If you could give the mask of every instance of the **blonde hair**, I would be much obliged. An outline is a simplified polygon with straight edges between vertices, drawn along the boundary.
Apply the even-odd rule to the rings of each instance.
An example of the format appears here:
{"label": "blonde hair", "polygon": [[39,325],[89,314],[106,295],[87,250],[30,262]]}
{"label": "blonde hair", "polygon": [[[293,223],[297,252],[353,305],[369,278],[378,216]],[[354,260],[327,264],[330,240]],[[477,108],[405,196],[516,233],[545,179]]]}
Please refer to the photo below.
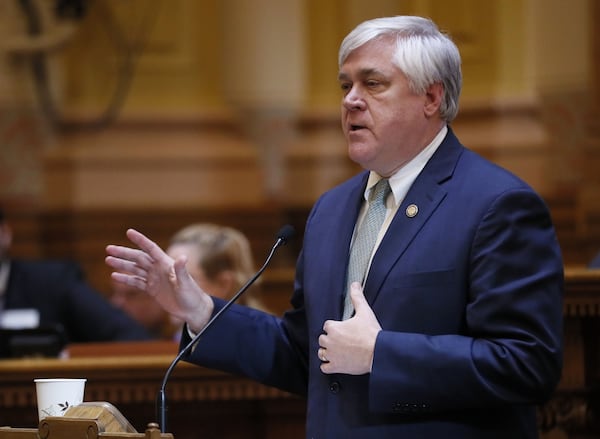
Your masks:
{"label": "blonde hair", "polygon": [[[234,275],[234,282],[232,295],[237,291],[253,276],[255,269],[250,243],[244,234],[238,230],[230,227],[207,223],[197,223],[185,227],[176,233],[170,240],[170,245],[182,244],[187,245],[193,245],[198,251],[198,266],[209,280],[215,280],[219,274],[226,270],[230,270]],[[259,308],[263,306],[257,306],[255,297],[249,297],[250,290],[245,295],[240,297],[239,303],[250,305]]]}

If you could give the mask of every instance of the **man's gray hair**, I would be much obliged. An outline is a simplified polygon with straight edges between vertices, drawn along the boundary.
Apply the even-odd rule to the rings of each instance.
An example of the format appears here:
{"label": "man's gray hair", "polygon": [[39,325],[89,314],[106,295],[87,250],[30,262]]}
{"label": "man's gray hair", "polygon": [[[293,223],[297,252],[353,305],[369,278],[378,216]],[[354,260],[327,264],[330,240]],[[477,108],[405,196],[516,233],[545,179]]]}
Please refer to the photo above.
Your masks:
{"label": "man's gray hair", "polygon": [[420,94],[425,93],[428,87],[435,83],[443,84],[444,93],[439,112],[442,119],[449,123],[455,118],[458,112],[458,104],[462,83],[461,60],[458,48],[448,35],[440,31],[436,24],[429,19],[415,16],[395,16],[374,19],[366,21],[360,24],[346,36],[339,49],[338,62],[340,68],[352,51],[377,38],[388,37],[396,37],[396,49],[393,62],[406,76],[410,87],[413,92]]}

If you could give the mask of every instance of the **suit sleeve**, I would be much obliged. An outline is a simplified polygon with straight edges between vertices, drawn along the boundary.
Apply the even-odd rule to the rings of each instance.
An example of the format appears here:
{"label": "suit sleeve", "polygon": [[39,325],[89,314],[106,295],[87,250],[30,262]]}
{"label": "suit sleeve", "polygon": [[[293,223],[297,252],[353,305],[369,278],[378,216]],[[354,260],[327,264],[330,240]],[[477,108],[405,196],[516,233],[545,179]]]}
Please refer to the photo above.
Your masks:
{"label": "suit sleeve", "polygon": [[[296,348],[280,318],[256,309],[234,304],[220,316],[201,338],[195,347],[182,357],[184,361],[234,374],[246,376],[264,384],[299,395],[305,395],[307,387],[307,360],[301,349]],[[180,349],[184,349],[191,340],[186,327],[183,328]],[[219,311],[226,302],[215,297],[215,313]]]}

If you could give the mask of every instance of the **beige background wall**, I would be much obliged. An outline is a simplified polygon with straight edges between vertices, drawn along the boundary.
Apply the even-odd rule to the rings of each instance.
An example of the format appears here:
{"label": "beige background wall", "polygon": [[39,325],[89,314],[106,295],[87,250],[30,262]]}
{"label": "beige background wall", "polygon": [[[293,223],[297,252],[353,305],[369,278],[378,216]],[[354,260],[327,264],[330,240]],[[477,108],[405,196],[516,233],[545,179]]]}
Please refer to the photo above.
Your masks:
{"label": "beige background wall", "polygon": [[[54,2],[37,1],[42,19],[42,34],[34,38],[27,36],[25,19],[13,0],[0,2],[0,200],[13,206],[46,210],[124,209],[279,205],[291,208],[307,209],[320,193],[358,170],[348,161],[338,122],[337,48],[344,35],[358,22],[375,16],[397,14],[429,15],[454,37],[463,55],[464,88],[459,117],[453,126],[466,145],[517,173],[547,197],[568,212],[563,220],[582,237],[593,232],[600,217],[598,202],[599,183],[594,170],[599,166],[595,99],[591,86],[596,69],[594,58],[596,5],[588,0],[369,0],[167,0],[100,0],[93,2],[84,20],[73,22],[57,21],[48,9]],[[32,62],[42,59],[46,64],[46,81],[50,96],[44,113],[31,71]]]}
{"label": "beige background wall", "polygon": [[[248,235],[258,260],[269,251],[276,228],[289,221],[301,230],[307,211],[320,193],[359,170],[348,160],[339,125],[339,88],[337,82],[337,49],[342,37],[360,21],[380,15],[415,14],[430,16],[454,37],[463,55],[464,86],[460,115],[452,125],[465,145],[520,175],[543,194],[552,212],[567,266],[585,265],[600,248],[600,73],[599,1],[583,0],[94,0],[84,20],[64,22],[52,16],[53,0],[31,0],[39,19],[40,35],[28,36],[26,20],[17,0],[0,0],[0,203],[6,207],[15,232],[14,252],[17,256],[70,257],[80,261],[92,286],[107,294],[110,290],[109,271],[103,260],[106,244],[123,242],[125,228],[135,226],[164,246],[174,231],[193,221],[221,222],[238,228]],[[274,309],[287,309],[294,261],[301,243],[298,239],[280,251],[263,278],[263,298]],[[585,375],[583,334],[579,320],[566,317],[565,389],[589,396]],[[586,413],[576,398],[558,402],[558,415],[565,424],[584,425]],[[546,439],[566,438],[561,429],[555,429]],[[590,308],[581,305],[581,315],[589,316]]]}

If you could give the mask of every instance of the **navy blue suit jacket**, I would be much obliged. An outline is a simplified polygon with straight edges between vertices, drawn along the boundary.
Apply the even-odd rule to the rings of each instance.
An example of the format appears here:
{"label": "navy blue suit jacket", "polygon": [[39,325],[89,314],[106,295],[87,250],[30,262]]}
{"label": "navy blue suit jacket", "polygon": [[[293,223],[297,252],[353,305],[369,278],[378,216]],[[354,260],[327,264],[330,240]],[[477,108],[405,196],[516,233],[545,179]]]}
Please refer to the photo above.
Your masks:
{"label": "navy blue suit jacket", "polygon": [[122,340],[146,340],[151,338],[144,328],[125,313],[112,305],[98,292],[93,289],[85,282],[83,274],[78,264],[70,261],[48,260],[12,260],[4,305],[4,309],[34,308],[40,312],[40,325],[53,325],[58,324],[62,326],[69,342],[115,341]]}
{"label": "navy blue suit jacket", "polygon": [[[548,210],[538,195],[521,180],[463,147],[451,131],[411,187],[374,256],[365,287],[366,296],[383,329],[376,340],[372,373],[360,376],[322,374],[317,356],[318,340],[325,319],[341,320],[349,246],[368,176],[366,171],[324,194],[314,206],[306,224],[303,248],[298,260],[291,309],[281,319],[239,306],[232,306],[205,335],[187,361],[247,376],[292,392],[307,395],[307,438],[498,439],[537,438],[535,405],[551,395],[560,377],[562,362],[562,303],[563,269],[561,254]],[[418,206],[418,215],[411,217],[405,213],[410,203]],[[215,300],[218,309],[224,303]]]}

